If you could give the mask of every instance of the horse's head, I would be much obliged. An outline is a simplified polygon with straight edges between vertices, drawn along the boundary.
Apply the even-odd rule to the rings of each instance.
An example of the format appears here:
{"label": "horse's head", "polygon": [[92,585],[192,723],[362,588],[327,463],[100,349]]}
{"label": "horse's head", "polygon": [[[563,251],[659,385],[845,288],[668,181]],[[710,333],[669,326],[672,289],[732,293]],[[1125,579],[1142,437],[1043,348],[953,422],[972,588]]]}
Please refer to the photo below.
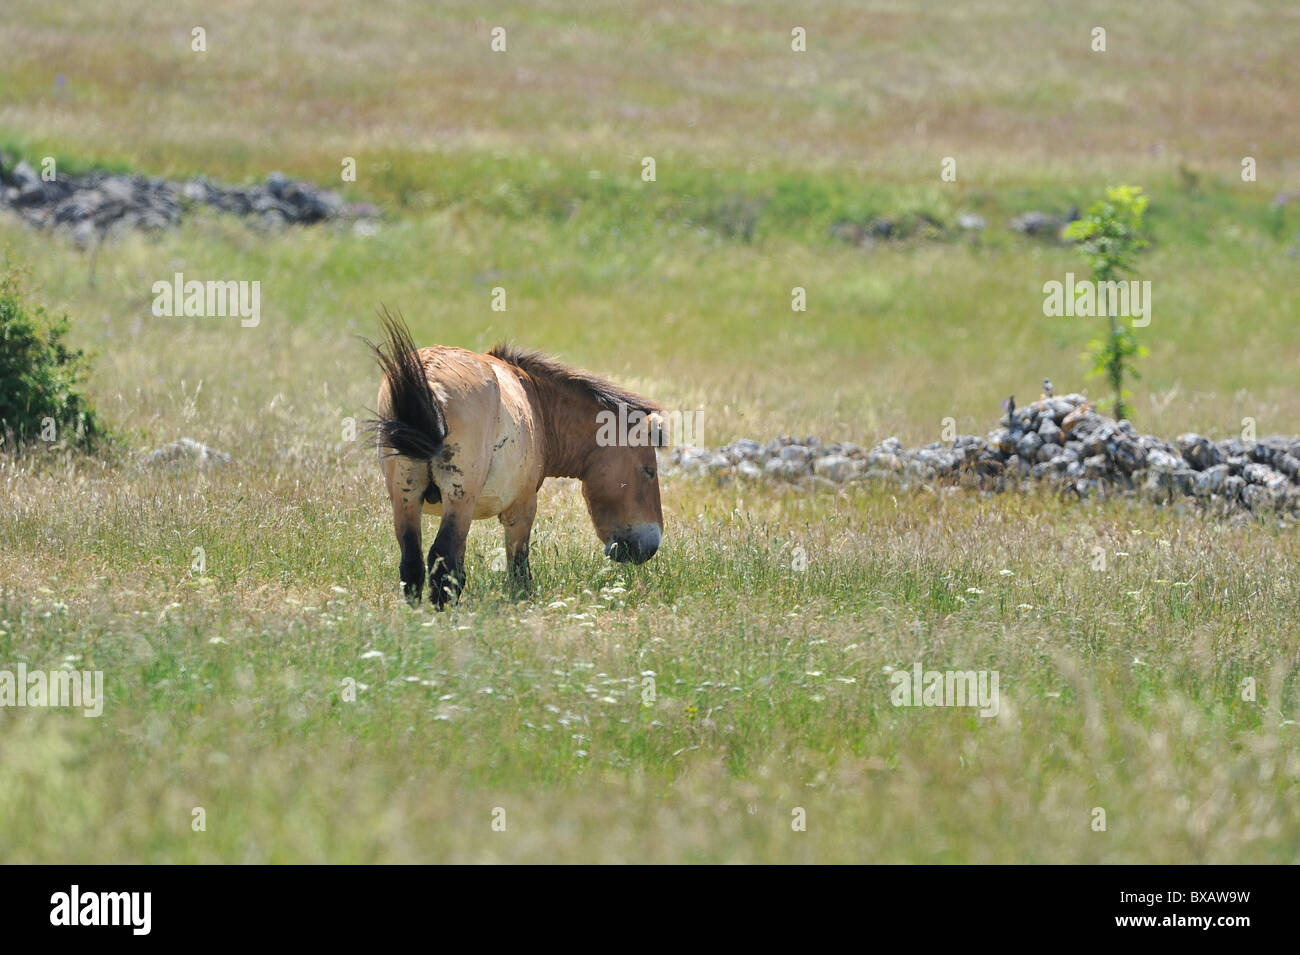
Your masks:
{"label": "horse's head", "polygon": [[642,564],[654,555],[661,541],[663,524],[655,447],[662,441],[662,423],[657,415],[633,411],[629,417],[632,423],[614,442],[598,441],[582,480],[583,492],[595,530],[605,547],[606,555],[616,561]]}

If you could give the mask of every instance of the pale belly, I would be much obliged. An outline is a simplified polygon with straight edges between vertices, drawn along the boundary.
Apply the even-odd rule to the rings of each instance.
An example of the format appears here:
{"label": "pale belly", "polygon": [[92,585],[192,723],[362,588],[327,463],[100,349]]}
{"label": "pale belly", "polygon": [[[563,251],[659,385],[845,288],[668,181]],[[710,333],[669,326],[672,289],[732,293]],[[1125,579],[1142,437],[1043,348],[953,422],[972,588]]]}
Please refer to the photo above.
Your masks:
{"label": "pale belly", "polygon": [[[521,497],[525,490],[529,485],[531,479],[524,479],[524,469],[517,467],[513,468],[500,464],[501,452],[498,452],[489,471],[488,480],[476,501],[473,513],[473,519],[478,520],[495,517]],[[423,513],[441,515],[443,510],[441,501],[435,503],[425,500],[422,506]]]}

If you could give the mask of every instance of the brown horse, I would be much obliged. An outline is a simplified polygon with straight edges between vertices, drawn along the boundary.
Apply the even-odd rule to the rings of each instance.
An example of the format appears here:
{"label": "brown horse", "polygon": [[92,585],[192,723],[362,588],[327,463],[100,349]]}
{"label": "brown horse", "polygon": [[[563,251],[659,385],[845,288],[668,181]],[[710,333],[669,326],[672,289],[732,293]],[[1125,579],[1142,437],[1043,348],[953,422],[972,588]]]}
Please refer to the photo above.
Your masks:
{"label": "brown horse", "polygon": [[[416,604],[421,598],[425,565],[422,558],[421,511],[443,516],[428,558],[430,597],[440,608],[458,596],[464,584],[464,554],[471,521],[496,516],[504,526],[507,564],[512,589],[517,593],[530,589],[529,541],[539,487],[548,476],[580,479],[591,520],[609,558],[641,564],[655,554],[662,537],[662,516],[654,447],[663,440],[659,406],[597,377],[569,367],[543,355],[500,344],[486,355],[444,345],[417,349],[404,323],[382,312],[385,346],[370,344],[384,373],[378,396],[378,415],[373,424],[401,551],[400,576],[407,599]],[[621,441],[608,441],[610,414],[624,415],[635,425]]]}

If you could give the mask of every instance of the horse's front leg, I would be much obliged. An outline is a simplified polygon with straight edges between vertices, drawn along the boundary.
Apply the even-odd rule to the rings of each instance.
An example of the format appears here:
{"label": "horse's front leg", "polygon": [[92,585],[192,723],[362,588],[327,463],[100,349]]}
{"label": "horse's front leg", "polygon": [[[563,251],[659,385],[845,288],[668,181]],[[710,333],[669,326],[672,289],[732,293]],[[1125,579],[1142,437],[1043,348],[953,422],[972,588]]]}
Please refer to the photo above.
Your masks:
{"label": "horse's front leg", "polygon": [[458,598],[465,584],[464,559],[469,528],[472,522],[473,503],[451,507],[444,500],[442,518],[437,535],[428,555],[430,598],[440,610]]}
{"label": "horse's front leg", "polygon": [[536,492],[517,501],[498,515],[505,532],[505,544],[509,584],[512,596],[521,597],[531,594],[532,582],[529,564],[529,544],[531,529],[536,514]]}

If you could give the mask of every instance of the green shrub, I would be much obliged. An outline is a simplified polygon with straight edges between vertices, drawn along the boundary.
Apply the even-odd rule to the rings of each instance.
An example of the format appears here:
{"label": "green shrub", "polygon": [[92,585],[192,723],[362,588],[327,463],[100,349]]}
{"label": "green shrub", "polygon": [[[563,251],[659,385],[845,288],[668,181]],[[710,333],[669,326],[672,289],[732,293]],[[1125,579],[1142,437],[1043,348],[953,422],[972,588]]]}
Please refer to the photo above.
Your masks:
{"label": "green shrub", "polygon": [[64,341],[69,325],[67,316],[51,319],[42,307],[28,303],[17,277],[9,275],[0,278],[0,444],[17,447],[40,439],[88,449],[100,442],[106,434],[100,420],[77,387],[83,379],[86,363],[83,351],[69,348]]}
{"label": "green shrub", "polygon": [[[1149,200],[1140,187],[1119,186],[1106,189],[1105,198],[1092,204],[1082,218],[1070,224],[1065,233],[1066,237],[1080,242],[1082,251],[1088,260],[1095,282],[1102,283],[1117,280],[1124,273],[1134,274],[1133,257],[1148,244],[1144,235],[1145,215]],[[1123,325],[1115,315],[1108,315],[1108,335],[1104,338],[1093,340],[1088,347],[1087,358],[1091,366],[1088,377],[1105,377],[1110,387],[1112,412],[1116,420],[1130,417],[1131,409],[1124,399],[1129,396],[1124,387],[1125,378],[1136,379],[1135,359],[1146,354],[1130,327]]]}

